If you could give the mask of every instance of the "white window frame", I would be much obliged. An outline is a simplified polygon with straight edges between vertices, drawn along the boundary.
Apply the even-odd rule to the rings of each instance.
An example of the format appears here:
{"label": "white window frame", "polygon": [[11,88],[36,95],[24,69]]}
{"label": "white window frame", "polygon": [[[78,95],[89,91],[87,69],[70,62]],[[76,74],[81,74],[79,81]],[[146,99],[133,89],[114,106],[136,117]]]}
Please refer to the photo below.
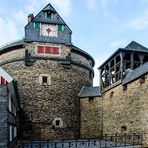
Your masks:
{"label": "white window frame", "polygon": [[18,127],[14,126],[14,139],[17,135],[17,128]]}
{"label": "white window frame", "polygon": [[9,125],[9,134],[10,138],[9,136],[10,139],[9,139],[11,143],[13,137],[12,136],[12,125]]}
{"label": "white window frame", "polygon": [[9,96],[8,105],[9,111],[12,112],[12,105],[11,107],[12,101],[12,97],[10,92],[9,91]]}
{"label": "white window frame", "polygon": [[[61,128],[63,126],[63,122],[62,118],[57,117],[57,119],[56,117],[53,121],[53,126],[56,128]],[[57,121],[59,121],[59,125],[57,127],[56,122]]]}
{"label": "white window frame", "polygon": [[[51,79],[50,75],[46,74],[40,74],[39,79],[40,86],[41,85],[50,85],[51,83]],[[47,77],[47,83],[43,83],[43,77]]]}

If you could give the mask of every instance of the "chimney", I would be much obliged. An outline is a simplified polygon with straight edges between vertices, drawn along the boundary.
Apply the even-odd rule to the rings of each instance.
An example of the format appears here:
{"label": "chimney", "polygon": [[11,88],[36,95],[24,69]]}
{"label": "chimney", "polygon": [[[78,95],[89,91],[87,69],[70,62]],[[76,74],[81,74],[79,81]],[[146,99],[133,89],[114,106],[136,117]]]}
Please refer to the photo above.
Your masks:
{"label": "chimney", "polygon": [[29,14],[28,17],[28,23],[31,22],[34,17],[34,15],[33,14]]}

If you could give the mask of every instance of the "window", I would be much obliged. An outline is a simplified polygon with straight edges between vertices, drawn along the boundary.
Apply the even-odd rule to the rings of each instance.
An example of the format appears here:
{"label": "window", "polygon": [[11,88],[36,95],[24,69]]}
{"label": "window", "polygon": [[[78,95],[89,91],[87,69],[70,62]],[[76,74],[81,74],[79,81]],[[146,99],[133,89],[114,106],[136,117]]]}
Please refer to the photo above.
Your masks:
{"label": "window", "polygon": [[123,91],[126,91],[127,89],[127,85],[123,85]]}
{"label": "window", "polygon": [[139,80],[140,85],[141,84],[145,82],[145,76],[142,76]]}
{"label": "window", "polygon": [[64,26],[62,25],[58,25],[58,31],[63,31],[64,30]]}
{"label": "window", "polygon": [[48,77],[47,76],[43,76],[42,79],[42,83],[44,84],[48,84]]}
{"label": "window", "polygon": [[1,76],[0,77],[0,84],[8,84],[8,81],[6,80]]}
{"label": "window", "polygon": [[48,49],[50,49],[49,53],[52,54],[59,54],[59,48],[57,47],[51,47]]}
{"label": "window", "polygon": [[13,113],[16,117],[16,107],[14,103],[13,104]]}
{"label": "window", "polygon": [[46,18],[51,18],[51,13],[50,12],[46,12]]}
{"label": "window", "polygon": [[1,79],[1,84],[5,84],[5,80],[2,76]]}
{"label": "window", "polygon": [[38,52],[37,50],[38,54],[43,53],[44,53],[44,46],[37,46],[37,47]]}
{"label": "window", "polygon": [[60,48],[56,47],[54,49],[54,54],[59,54],[59,49]]}
{"label": "window", "polygon": [[14,127],[14,137],[18,136],[17,135],[17,127]]}
{"label": "window", "polygon": [[60,48],[59,47],[51,46],[45,46],[39,45],[41,46],[37,46],[37,52],[35,53],[39,54],[43,54],[42,55],[44,54],[45,55],[59,55],[60,51]]}
{"label": "window", "polygon": [[53,18],[53,12],[49,11],[46,11],[45,14],[45,18],[49,18],[49,19]]}
{"label": "window", "polygon": [[35,22],[34,24],[34,28],[39,29],[40,29],[40,23],[39,22]]}
{"label": "window", "polygon": [[53,121],[53,126],[56,128],[61,128],[63,126],[63,122],[62,118],[55,118]]}
{"label": "window", "polygon": [[9,92],[9,106],[8,106],[10,113],[12,111],[11,104],[12,104],[11,101],[11,94]]}
{"label": "window", "polygon": [[9,139],[11,143],[12,140],[12,125],[10,125],[9,128]]}
{"label": "window", "polygon": [[39,83],[42,85],[49,85],[51,82],[51,77],[47,74],[40,74],[39,79]]}
{"label": "window", "polygon": [[9,112],[11,112],[15,117],[16,115],[16,111],[17,109],[15,103],[14,103],[10,92],[9,95],[8,102],[8,106]]}
{"label": "window", "polygon": [[9,125],[9,137],[10,143],[13,139],[14,138],[17,136],[17,127],[12,125]]}
{"label": "window", "polygon": [[121,126],[121,132],[126,132],[127,129],[126,126]]}
{"label": "window", "polygon": [[50,54],[51,48],[51,47],[46,46],[45,49],[45,54]]}
{"label": "window", "polygon": [[56,125],[58,128],[60,125],[60,120],[56,120],[55,126]]}
{"label": "window", "polygon": [[112,98],[114,94],[113,90],[110,94],[110,98]]}
{"label": "window", "polygon": [[54,54],[54,47],[50,47],[50,54]]}

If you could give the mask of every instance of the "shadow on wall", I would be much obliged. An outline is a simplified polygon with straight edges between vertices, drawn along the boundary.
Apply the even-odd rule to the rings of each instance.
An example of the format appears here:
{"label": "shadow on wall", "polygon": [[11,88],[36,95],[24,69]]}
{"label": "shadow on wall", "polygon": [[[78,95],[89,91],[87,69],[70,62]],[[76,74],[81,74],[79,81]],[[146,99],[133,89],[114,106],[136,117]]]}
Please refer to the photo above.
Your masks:
{"label": "shadow on wall", "polygon": [[26,137],[24,138],[29,139],[32,137],[33,131],[32,125],[32,121],[29,120],[29,118],[23,109],[21,108],[18,112],[18,139],[22,139],[22,137]]}

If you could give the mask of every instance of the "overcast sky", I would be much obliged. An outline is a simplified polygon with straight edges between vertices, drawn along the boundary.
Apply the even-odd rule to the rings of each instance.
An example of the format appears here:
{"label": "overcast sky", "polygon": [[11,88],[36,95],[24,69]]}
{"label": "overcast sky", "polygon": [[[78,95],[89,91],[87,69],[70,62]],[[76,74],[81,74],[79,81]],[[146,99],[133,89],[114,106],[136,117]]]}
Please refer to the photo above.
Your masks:
{"label": "overcast sky", "polygon": [[98,85],[98,79],[99,79],[97,67],[104,61],[116,50],[120,47],[124,47],[128,44],[133,40],[136,41],[145,46],[148,47],[148,0],[0,0],[0,46],[8,42],[15,40],[20,39],[24,37],[24,27],[27,22],[27,15],[31,13],[35,15],[49,3],[51,3],[65,21],[70,28],[73,32],[72,36],[72,40],[73,44],[84,50],[94,57],[95,61],[96,60],[94,86]]}

